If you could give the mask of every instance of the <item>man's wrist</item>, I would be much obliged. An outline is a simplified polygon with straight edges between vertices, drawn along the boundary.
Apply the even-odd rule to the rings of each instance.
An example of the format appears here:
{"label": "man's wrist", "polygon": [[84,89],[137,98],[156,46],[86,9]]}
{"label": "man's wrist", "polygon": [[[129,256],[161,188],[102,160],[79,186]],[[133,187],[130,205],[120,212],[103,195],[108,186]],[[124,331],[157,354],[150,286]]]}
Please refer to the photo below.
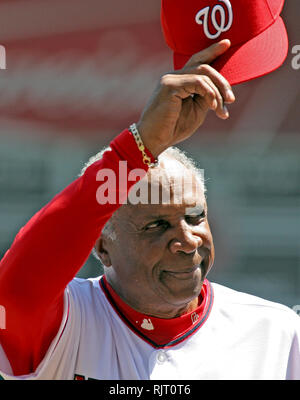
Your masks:
{"label": "man's wrist", "polygon": [[134,123],[130,126],[129,130],[132,134],[135,140],[137,146],[141,153],[143,159],[143,163],[147,165],[149,167],[153,167],[157,165],[158,163],[157,157],[160,152],[158,152],[154,146],[150,144],[150,148],[148,147],[150,142],[146,140],[146,144],[144,140],[144,139],[141,135],[138,128],[138,125]]}
{"label": "man's wrist", "polygon": [[136,126],[139,132],[141,138],[145,147],[152,155],[155,159],[169,146],[163,146],[161,142],[158,140],[153,139],[155,138],[150,138],[148,134],[146,134],[144,129],[142,125],[139,123],[137,123]]}

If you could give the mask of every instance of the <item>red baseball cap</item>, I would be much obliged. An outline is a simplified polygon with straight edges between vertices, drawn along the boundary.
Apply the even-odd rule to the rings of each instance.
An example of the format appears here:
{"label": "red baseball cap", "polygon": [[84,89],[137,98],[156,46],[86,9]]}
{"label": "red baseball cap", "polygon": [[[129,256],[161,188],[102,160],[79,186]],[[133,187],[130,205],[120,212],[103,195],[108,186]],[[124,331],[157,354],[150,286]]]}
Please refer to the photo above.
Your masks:
{"label": "red baseball cap", "polygon": [[193,54],[198,52],[223,39],[228,39],[232,42],[230,49],[217,59],[211,65],[221,73],[232,85],[244,82],[264,75],[273,71],[283,64],[288,52],[288,38],[285,26],[280,14],[284,4],[284,0],[162,0],[161,21],[165,39],[168,45],[174,51],[174,69],[181,69]]}

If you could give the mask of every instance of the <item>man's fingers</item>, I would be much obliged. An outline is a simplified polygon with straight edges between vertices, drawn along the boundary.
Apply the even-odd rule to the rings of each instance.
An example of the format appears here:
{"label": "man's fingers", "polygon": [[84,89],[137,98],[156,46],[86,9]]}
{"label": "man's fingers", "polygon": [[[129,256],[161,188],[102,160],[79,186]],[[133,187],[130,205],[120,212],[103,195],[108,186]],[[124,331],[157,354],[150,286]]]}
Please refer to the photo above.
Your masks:
{"label": "man's fingers", "polygon": [[193,55],[187,63],[184,68],[194,66],[198,64],[209,63],[213,62],[215,59],[224,53],[230,48],[231,44],[229,40],[228,39],[224,39],[197,53]]}
{"label": "man's fingers", "polygon": [[230,46],[230,40],[223,40],[219,42],[214,44],[208,48],[200,52],[195,54],[186,65],[181,72],[191,74],[207,75],[218,89],[222,95],[224,103],[232,103],[236,100],[231,87],[229,83],[221,74],[208,64],[210,62],[219,55],[223,54]]}
{"label": "man's fingers", "polygon": [[203,76],[203,78],[214,92],[216,103],[217,101],[217,106],[215,109],[216,114],[219,118],[223,119],[227,119],[229,117],[229,113],[227,107],[225,106],[223,98],[219,90],[219,89],[214,83],[208,76]]}
{"label": "man's fingers", "polygon": [[232,90],[231,86],[229,83],[220,73],[210,66],[206,64],[203,64],[196,68],[195,72],[196,72],[202,75],[205,75],[210,78],[210,79],[218,89],[220,92],[225,103],[232,103],[235,101],[235,97]]}
{"label": "man's fingers", "polygon": [[210,78],[209,76],[192,74],[176,75],[169,75],[164,76],[161,81],[162,96],[167,96],[176,97],[183,100],[193,95],[197,95],[204,99],[207,107],[215,111],[218,117],[224,119],[228,118],[229,114],[224,104],[223,98],[218,88]]}
{"label": "man's fingers", "polygon": [[196,94],[206,99],[209,108],[214,110],[218,107],[218,103],[222,103],[222,96],[217,94],[218,91],[210,81],[208,77],[192,74],[185,74],[183,75],[167,75],[163,77],[161,81],[161,85],[162,89],[166,96],[175,96],[183,100],[184,99]]}
{"label": "man's fingers", "polygon": [[194,94],[196,94],[195,98],[199,98],[199,96],[201,97],[206,104],[207,108],[207,109],[216,110],[218,107],[218,103],[214,89],[210,86],[209,82],[207,82],[204,78],[200,77],[200,78],[196,85]]}

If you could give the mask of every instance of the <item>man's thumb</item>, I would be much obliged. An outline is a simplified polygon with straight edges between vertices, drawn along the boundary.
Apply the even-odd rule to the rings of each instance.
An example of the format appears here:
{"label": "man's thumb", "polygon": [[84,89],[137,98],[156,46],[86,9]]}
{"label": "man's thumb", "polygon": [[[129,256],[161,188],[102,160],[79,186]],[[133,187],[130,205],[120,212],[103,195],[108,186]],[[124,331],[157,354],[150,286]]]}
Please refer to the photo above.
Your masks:
{"label": "man's thumb", "polygon": [[225,39],[213,44],[207,48],[193,55],[186,65],[187,66],[191,66],[198,63],[201,64],[208,64],[212,63],[215,59],[224,53],[230,48],[231,44],[230,40],[226,39]]}

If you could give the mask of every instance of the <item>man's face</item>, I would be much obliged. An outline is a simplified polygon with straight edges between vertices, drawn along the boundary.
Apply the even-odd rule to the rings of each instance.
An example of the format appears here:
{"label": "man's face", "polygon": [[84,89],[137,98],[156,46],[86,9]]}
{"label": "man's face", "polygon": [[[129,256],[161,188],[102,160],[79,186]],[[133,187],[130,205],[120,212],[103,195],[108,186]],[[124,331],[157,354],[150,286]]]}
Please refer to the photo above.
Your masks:
{"label": "man's face", "polygon": [[[170,164],[168,163],[168,178],[163,184],[158,180],[162,175],[166,176],[167,169],[161,168],[151,174],[151,184],[170,191],[171,197],[169,204],[139,204],[135,205],[127,204],[122,206],[113,217],[113,222],[117,240],[103,239],[100,252],[101,258],[106,260],[105,264],[111,265],[106,271],[106,275],[109,282],[115,290],[130,306],[143,313],[164,318],[171,318],[189,309],[189,305],[195,302],[200,292],[204,280],[214,261],[214,250],[213,241],[207,218],[207,207],[205,197],[202,189],[194,174],[182,166],[177,164],[170,175]],[[178,183],[184,175],[185,184],[182,194],[178,189]]]}

